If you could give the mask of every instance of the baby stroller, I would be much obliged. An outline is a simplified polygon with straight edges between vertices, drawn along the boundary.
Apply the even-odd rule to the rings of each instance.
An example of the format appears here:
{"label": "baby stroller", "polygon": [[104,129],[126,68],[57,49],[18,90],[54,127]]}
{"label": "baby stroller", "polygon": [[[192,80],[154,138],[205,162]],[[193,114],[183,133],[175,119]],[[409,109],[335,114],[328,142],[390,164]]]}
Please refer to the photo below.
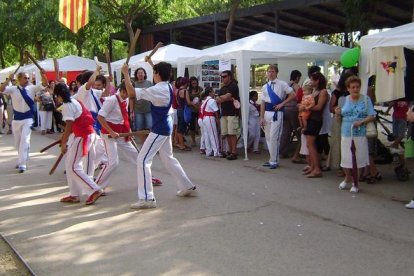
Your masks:
{"label": "baby stroller", "polygon": [[[372,138],[377,140],[375,143],[376,147],[376,154],[374,160],[376,164],[388,164],[393,163],[394,159],[394,155],[396,157],[397,165],[394,170],[396,176],[399,181],[407,181],[411,172],[407,169],[404,155],[403,151],[397,149],[393,150],[387,147],[377,138]],[[385,123],[392,124],[392,122],[381,115],[386,114],[381,110],[377,110],[376,118],[377,128],[379,124],[382,128],[381,134],[384,134],[389,142],[392,142],[396,139],[392,133]],[[401,141],[400,145],[403,150],[404,148],[404,143]]]}

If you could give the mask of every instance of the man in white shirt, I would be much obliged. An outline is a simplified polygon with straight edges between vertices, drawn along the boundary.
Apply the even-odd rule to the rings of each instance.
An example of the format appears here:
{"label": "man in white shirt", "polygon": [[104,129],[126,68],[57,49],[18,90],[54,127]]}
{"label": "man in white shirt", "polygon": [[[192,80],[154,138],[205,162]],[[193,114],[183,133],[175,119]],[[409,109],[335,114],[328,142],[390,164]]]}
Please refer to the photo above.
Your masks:
{"label": "man in white shirt", "polygon": [[262,98],[260,113],[260,124],[264,129],[267,144],[270,156],[270,160],[262,165],[271,169],[276,169],[279,165],[279,149],[280,139],[283,127],[283,109],[286,104],[295,98],[294,90],[285,82],[277,79],[278,69],[277,65],[269,65],[268,70],[267,68],[268,81],[262,88],[262,93],[261,100]]}
{"label": "man in white shirt", "polygon": [[9,82],[14,77],[13,73],[0,87],[0,92],[11,97],[13,103],[14,113],[14,117],[12,122],[12,126],[15,144],[18,152],[18,161],[16,167],[22,174],[27,168],[27,163],[29,156],[30,140],[33,122],[34,110],[34,99],[36,94],[42,90],[47,84],[47,78],[43,69],[41,73],[43,83],[35,86],[30,84],[30,79],[28,74],[24,72],[21,72],[17,75],[18,85],[7,86]]}
{"label": "man in white shirt", "polygon": [[83,73],[81,84],[74,98],[81,101],[84,105],[91,113],[95,121],[94,124],[94,129],[98,135],[96,140],[86,158],[86,173],[93,179],[95,169],[98,165],[106,163],[107,159],[105,155],[105,151],[102,140],[99,135],[100,134],[101,126],[97,119],[99,110],[100,110],[105,97],[109,96],[109,92],[105,90],[106,82],[106,78],[100,74],[101,66],[97,66],[96,70],[93,73],[90,71]]}
{"label": "man in white shirt", "polygon": [[137,159],[138,185],[138,202],[131,205],[131,208],[136,209],[156,208],[156,204],[151,181],[151,168],[152,160],[158,151],[161,160],[164,166],[173,177],[179,189],[176,196],[190,196],[196,194],[196,186],[191,182],[178,161],[173,155],[171,138],[172,130],[172,111],[171,107],[173,94],[172,88],[168,81],[171,73],[171,66],[169,63],[161,62],[154,66],[154,72],[153,77],[156,85],[148,88],[134,88],[131,82],[127,63],[122,68],[122,72],[125,78],[125,82],[129,97],[151,101],[152,124],[152,128],[150,133],[143,145]]}

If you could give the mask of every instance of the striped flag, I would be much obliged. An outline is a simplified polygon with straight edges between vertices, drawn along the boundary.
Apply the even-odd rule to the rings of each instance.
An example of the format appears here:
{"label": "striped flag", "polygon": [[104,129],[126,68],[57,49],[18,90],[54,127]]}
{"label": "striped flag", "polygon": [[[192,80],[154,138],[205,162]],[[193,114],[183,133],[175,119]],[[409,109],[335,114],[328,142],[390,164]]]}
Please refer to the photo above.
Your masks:
{"label": "striped flag", "polygon": [[77,33],[79,29],[83,28],[87,24],[89,20],[89,5],[88,0],[60,0],[59,11],[59,22],[60,22],[74,33]]}

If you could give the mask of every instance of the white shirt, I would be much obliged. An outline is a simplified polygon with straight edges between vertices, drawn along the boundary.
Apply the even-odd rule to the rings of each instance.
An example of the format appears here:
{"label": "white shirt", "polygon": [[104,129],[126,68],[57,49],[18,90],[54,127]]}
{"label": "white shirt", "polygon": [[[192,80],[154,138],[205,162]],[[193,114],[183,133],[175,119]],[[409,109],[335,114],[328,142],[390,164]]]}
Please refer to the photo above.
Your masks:
{"label": "white shirt", "polygon": [[[285,100],[287,94],[294,92],[293,88],[292,88],[285,82],[278,79],[276,79],[272,81],[268,81],[268,84],[272,87],[274,91],[282,101]],[[271,102],[267,89],[267,84],[262,87],[262,90],[261,101],[270,103]]]}
{"label": "white shirt", "polygon": [[[4,91],[3,94],[8,95],[10,95],[11,98],[13,103],[13,109],[19,112],[25,113],[26,112],[30,110],[30,108],[26,103],[19,90],[17,86],[7,86]],[[34,100],[35,95],[39,92],[45,88],[40,84],[38,85],[29,85],[25,87],[26,90],[29,97],[33,100]]]}
{"label": "white shirt", "polygon": [[117,97],[118,96],[121,102],[126,102],[126,106],[128,106],[128,98],[124,100],[120,97],[120,93],[118,91],[116,94],[106,98],[104,102],[102,107],[98,113],[98,115],[99,115],[105,118],[105,120],[111,123],[116,124],[124,124],[124,122],[120,106],[118,102]]}
{"label": "white shirt", "polygon": [[260,114],[258,110],[254,104],[254,103],[251,99],[249,102],[249,117],[251,117],[255,118],[260,116]]}
{"label": "white shirt", "polygon": [[102,90],[91,89],[87,90],[86,88],[86,84],[83,84],[79,89],[75,96],[76,99],[81,101],[85,107],[87,109],[92,112],[97,113],[98,109],[95,101],[90,91],[92,90],[95,96],[100,107],[101,107],[100,99],[103,92]]}
{"label": "white shirt", "polygon": [[201,107],[201,111],[202,109],[204,112],[204,108],[205,108],[205,112],[217,112],[219,109],[217,103],[214,99],[209,96],[208,96]]}
{"label": "white shirt", "polygon": [[79,117],[81,116],[82,112],[82,107],[78,101],[76,99],[72,98],[72,101],[68,103],[64,103],[63,106],[62,113],[63,117],[63,121],[74,121]]}
{"label": "white shirt", "polygon": [[404,77],[406,64],[403,46],[396,46],[394,47],[380,47],[373,49],[369,59],[368,72],[370,76],[376,75],[376,86],[375,84],[376,92],[376,101],[382,102],[390,99],[389,95],[391,94],[393,99],[401,98],[405,98],[405,88]]}
{"label": "white shirt", "polygon": [[[169,83],[167,82],[160,82],[156,84],[155,85],[148,88],[135,88],[136,96],[136,100],[143,99],[149,101],[155,106],[163,107],[167,106],[170,102],[170,96]],[[173,112],[172,108],[171,108],[169,113]]]}

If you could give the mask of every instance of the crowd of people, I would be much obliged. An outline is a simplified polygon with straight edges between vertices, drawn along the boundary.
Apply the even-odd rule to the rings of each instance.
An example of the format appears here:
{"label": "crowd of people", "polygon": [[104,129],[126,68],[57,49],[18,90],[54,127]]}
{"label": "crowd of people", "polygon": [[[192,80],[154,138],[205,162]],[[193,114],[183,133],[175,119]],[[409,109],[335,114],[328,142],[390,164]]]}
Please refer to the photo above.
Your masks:
{"label": "crowd of people", "polygon": [[[196,134],[200,135],[199,152],[208,157],[236,160],[238,156],[237,146],[241,133],[241,109],[239,88],[231,70],[220,72],[222,87],[216,90],[211,87],[201,88],[196,77],[179,77],[172,82],[171,64],[162,62],[154,66],[154,82],[147,80],[147,73],[143,67],[136,69],[131,80],[127,64],[121,69],[125,79],[116,90],[98,68],[95,72],[85,71],[67,86],[65,80],[48,81],[42,71],[42,83],[31,86],[29,75],[23,72],[17,75],[17,80],[13,74],[0,86],[1,128],[8,126],[8,133],[13,133],[19,156],[16,168],[22,173],[27,169],[30,136],[36,116],[35,111],[39,113],[41,135],[63,130],[61,142],[62,154],[66,154],[66,173],[70,194],[60,200],[65,203],[78,203],[82,194],[88,194],[86,204],[92,204],[101,196],[106,195],[105,190],[119,162],[118,151],[121,151],[126,160],[137,167],[138,201],[130,206],[139,209],[157,207],[152,185],[158,185],[162,182],[152,176],[151,167],[153,157],[159,152],[162,163],[173,176],[177,184],[179,197],[195,195],[197,190],[173,154],[173,150],[190,151],[197,146]],[[339,184],[339,190],[349,188],[353,194],[359,191],[358,182],[374,183],[383,179],[374,162],[376,150],[377,137],[368,135],[368,126],[375,121],[376,112],[374,108],[375,96],[372,86],[365,94],[361,89],[361,81],[357,76],[355,68],[345,69],[332,93],[327,90],[328,81],[317,65],[309,68],[307,77],[300,86],[302,74],[297,70],[292,71],[289,83],[278,79],[279,67],[270,64],[267,69],[267,81],[259,91],[250,91],[249,98],[248,138],[247,144],[251,152],[258,154],[262,152],[259,146],[263,136],[269,157],[262,165],[273,170],[280,167],[281,159],[290,157],[293,163],[304,164],[303,173],[306,178],[320,178],[326,170],[335,170],[337,176],[345,178]],[[390,103],[388,111],[393,108],[393,132],[395,139],[391,147],[398,152],[403,139],[407,136],[407,119],[406,114],[410,107],[404,98]],[[132,130],[139,138],[140,148],[130,134]],[[289,146],[294,138],[299,142],[294,149]],[[407,207],[414,208],[414,199]],[[9,105],[15,114],[10,114]],[[100,173],[95,175],[96,167]]]}

